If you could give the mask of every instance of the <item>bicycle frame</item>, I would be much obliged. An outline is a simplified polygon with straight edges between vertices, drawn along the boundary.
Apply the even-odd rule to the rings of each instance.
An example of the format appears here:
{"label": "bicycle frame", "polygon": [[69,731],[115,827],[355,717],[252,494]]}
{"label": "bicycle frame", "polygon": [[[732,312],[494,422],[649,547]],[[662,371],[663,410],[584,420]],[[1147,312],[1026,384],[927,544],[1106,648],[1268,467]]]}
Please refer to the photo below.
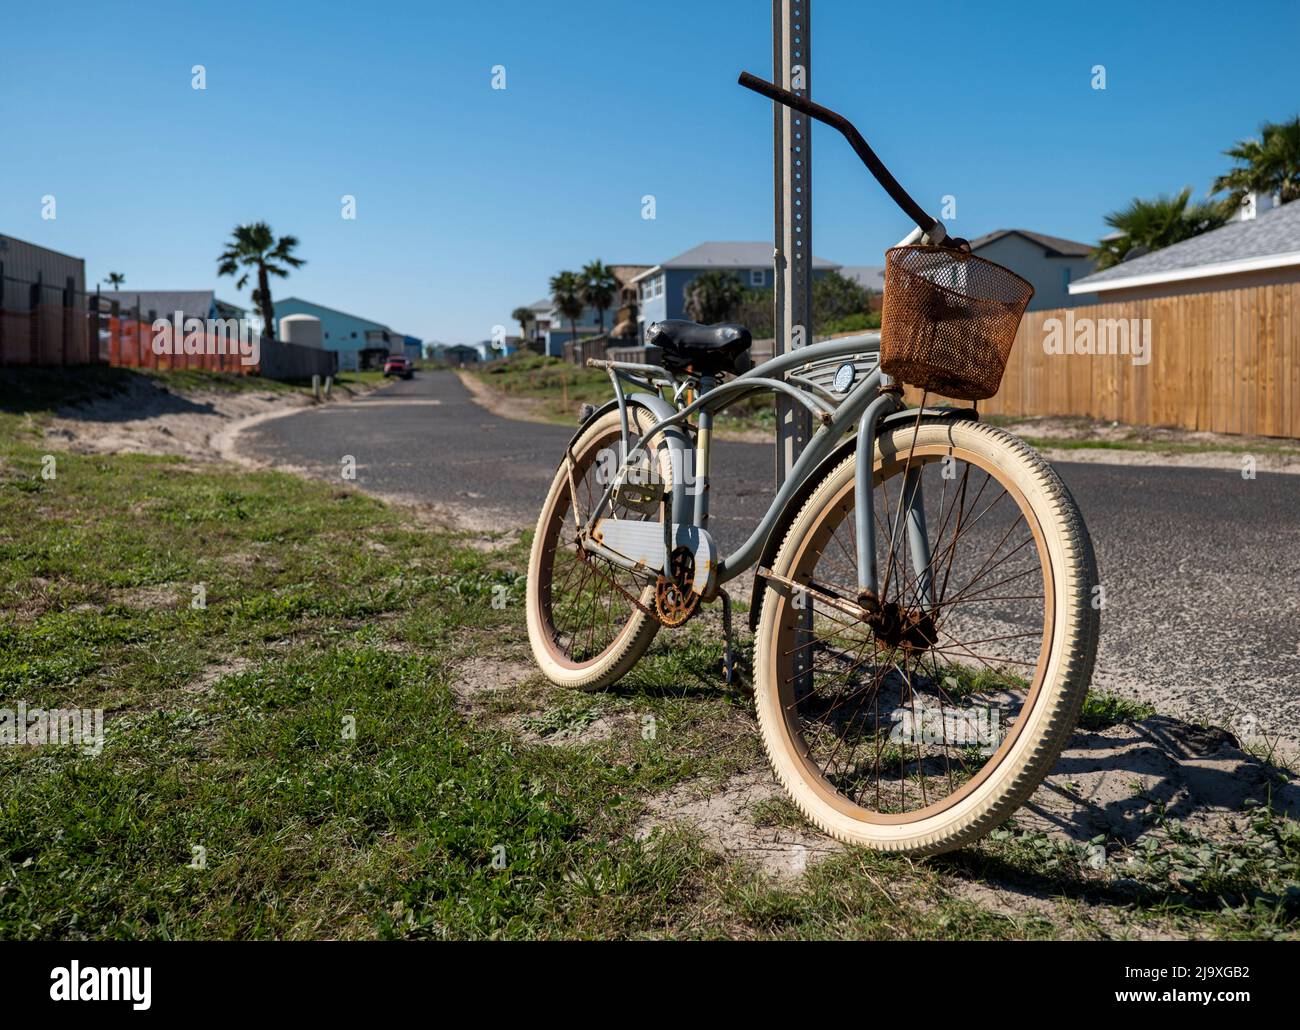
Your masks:
{"label": "bicycle frame", "polygon": [[[849,357],[878,348],[878,332],[817,343],[781,354],[720,385],[708,377],[678,376],[657,365],[590,360],[589,366],[605,368],[611,377],[620,416],[622,463],[629,457],[629,403],[646,408],[659,420],[644,432],[638,450],[657,437],[680,457],[664,523],[665,555],[670,553],[680,528],[706,530],[713,415],[753,391],[781,392],[808,408],[819,425],[749,538],[733,553],[718,560],[715,579],[719,587],[756,564],[773,529],[781,522],[793,497],[828,455],[856,428],[858,457],[855,512],[859,595],[877,593],[873,504],[874,442],[882,419],[902,410],[901,391],[877,366],[840,400],[816,384],[788,374],[808,363]],[[920,582],[929,561],[920,476],[908,473],[907,531]],[[620,477],[614,476],[583,527],[583,547],[623,567],[637,572],[637,565],[591,538],[591,531],[603,516]],[[692,447],[680,429],[695,414],[699,417],[697,443]],[[694,475],[692,493],[689,497],[681,472],[689,454]],[[683,401],[684,392],[698,385],[701,394],[692,401]],[[663,386],[674,391],[671,405],[660,393]],[[625,393],[624,382],[640,387],[645,392]],[[670,441],[669,430],[679,429],[675,441]]]}

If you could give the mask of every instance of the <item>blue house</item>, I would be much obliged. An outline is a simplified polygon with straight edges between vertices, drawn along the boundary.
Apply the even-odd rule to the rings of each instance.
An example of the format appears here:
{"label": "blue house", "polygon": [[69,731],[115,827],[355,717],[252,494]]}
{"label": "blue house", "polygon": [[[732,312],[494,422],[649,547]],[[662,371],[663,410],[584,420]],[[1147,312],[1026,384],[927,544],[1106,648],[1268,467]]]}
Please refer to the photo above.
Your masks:
{"label": "blue house", "polygon": [[620,285],[610,307],[602,313],[588,306],[572,324],[556,309],[550,299],[544,299],[531,306],[538,336],[544,339],[544,353],[555,356],[563,356],[565,343],[575,340],[584,340],[601,334],[602,322],[605,333],[612,337],[631,339],[636,333],[634,318],[637,307],[636,278],[651,267],[644,264],[615,263],[608,266]]}
{"label": "blue house", "polygon": [[356,370],[380,364],[386,355],[406,353],[406,342],[409,338],[392,330],[386,325],[296,297],[274,300],[278,336],[278,324],[280,317],[305,313],[321,320],[324,348],[339,352],[339,370]]}
{"label": "blue house", "polygon": [[[644,343],[644,326],[668,318],[686,318],[686,287],[704,271],[726,271],[735,274],[747,289],[769,289],[773,287],[773,245],[767,242],[705,242],[669,260],[654,266],[637,275],[633,281],[638,289],[638,339]],[[813,277],[841,268],[838,264],[813,256]]]}

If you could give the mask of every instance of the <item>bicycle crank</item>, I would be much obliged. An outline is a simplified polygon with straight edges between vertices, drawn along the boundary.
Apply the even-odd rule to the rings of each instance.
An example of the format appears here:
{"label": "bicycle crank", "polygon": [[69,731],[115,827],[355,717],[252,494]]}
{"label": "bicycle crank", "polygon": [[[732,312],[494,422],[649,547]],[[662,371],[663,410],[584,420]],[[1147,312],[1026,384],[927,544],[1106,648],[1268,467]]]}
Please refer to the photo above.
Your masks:
{"label": "bicycle crank", "polygon": [[656,610],[660,622],[667,626],[675,628],[681,626],[698,611],[701,595],[688,585],[694,581],[695,567],[694,555],[687,547],[679,546],[673,550],[669,564],[669,575],[659,574],[656,585]]}

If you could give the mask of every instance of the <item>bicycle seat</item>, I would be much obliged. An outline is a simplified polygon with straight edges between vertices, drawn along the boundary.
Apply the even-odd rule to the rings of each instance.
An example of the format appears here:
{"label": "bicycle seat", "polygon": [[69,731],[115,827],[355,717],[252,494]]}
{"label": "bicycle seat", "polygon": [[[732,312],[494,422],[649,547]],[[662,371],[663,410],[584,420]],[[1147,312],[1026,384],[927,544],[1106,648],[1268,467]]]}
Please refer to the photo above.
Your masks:
{"label": "bicycle seat", "polygon": [[646,344],[662,349],[664,367],[675,372],[689,371],[696,374],[713,375],[723,372],[737,373],[745,370],[738,359],[749,350],[752,340],[749,330],[737,324],[726,323],[708,326],[681,319],[668,319],[650,324],[646,331]]}

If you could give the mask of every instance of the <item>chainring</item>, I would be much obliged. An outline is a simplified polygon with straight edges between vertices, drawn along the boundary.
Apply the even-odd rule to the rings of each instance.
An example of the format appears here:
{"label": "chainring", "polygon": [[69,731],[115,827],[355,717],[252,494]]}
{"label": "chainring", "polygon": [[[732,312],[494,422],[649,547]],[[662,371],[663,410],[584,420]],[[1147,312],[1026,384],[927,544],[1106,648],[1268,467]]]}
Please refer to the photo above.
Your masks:
{"label": "chainring", "polygon": [[682,625],[692,617],[698,609],[701,598],[699,593],[681,585],[693,582],[695,567],[694,555],[687,547],[676,547],[670,555],[670,578],[660,574],[657,580],[655,598],[657,616],[662,624],[674,628]]}

